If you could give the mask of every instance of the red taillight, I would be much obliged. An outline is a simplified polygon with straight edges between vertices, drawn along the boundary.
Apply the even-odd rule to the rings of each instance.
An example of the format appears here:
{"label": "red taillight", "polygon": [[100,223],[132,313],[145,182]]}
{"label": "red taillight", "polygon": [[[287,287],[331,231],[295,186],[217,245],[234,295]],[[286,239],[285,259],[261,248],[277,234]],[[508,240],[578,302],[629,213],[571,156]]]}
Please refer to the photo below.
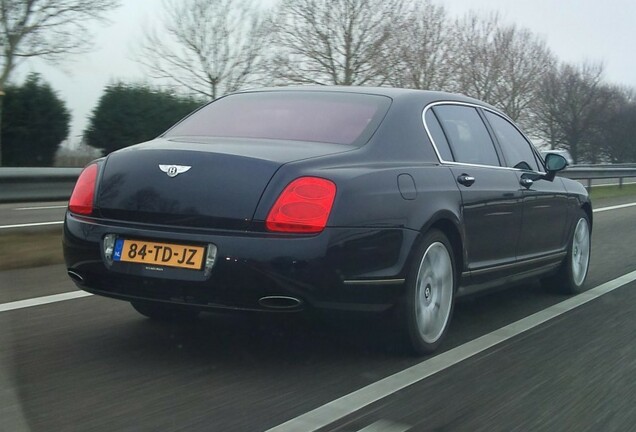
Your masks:
{"label": "red taillight", "polygon": [[90,215],[93,211],[93,203],[98,169],[97,164],[91,164],[82,171],[77,181],[69,201],[69,210],[73,213],[85,215]]}
{"label": "red taillight", "polygon": [[296,233],[316,233],[322,231],[325,227],[331,211],[336,192],[336,187],[334,183],[325,179],[313,177],[301,177],[291,182],[283,191],[268,214],[266,221],[266,226],[269,231]]}

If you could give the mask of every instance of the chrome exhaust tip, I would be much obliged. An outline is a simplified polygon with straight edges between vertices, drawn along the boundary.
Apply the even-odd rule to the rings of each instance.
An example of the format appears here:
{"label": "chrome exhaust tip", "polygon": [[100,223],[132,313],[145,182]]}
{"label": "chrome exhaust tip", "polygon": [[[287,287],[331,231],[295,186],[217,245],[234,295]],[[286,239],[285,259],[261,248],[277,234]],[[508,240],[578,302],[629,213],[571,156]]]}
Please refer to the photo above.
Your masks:
{"label": "chrome exhaust tip", "polygon": [[67,273],[70,278],[74,281],[79,284],[83,284],[84,282],[84,278],[78,273],[72,270],[68,270]]}
{"label": "chrome exhaust tip", "polygon": [[259,305],[265,308],[270,309],[282,310],[291,309],[296,309],[300,307],[303,302],[299,299],[293,297],[285,296],[265,296],[258,300]]}

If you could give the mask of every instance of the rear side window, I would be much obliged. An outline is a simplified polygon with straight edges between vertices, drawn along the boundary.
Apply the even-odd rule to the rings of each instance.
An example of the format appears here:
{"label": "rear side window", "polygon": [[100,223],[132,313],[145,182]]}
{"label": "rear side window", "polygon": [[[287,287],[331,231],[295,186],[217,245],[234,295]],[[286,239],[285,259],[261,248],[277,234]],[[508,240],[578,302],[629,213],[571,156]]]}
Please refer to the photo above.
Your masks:
{"label": "rear side window", "polygon": [[493,142],[487,129],[476,109],[472,107],[456,105],[441,105],[433,108],[449,141],[456,162],[483,165],[499,166],[500,164]]}
{"label": "rear side window", "polygon": [[530,144],[516,128],[509,122],[500,116],[490,112],[485,111],[486,118],[494,131],[496,137],[499,142],[508,166],[514,168],[537,171],[539,170],[535,155],[530,146]]}
{"label": "rear side window", "polygon": [[254,138],[319,142],[351,145],[362,145],[368,140],[378,126],[390,106],[391,99],[383,96],[348,93],[314,92],[306,91],[273,91],[236,94],[222,98],[206,106],[185,119],[167,132],[164,136],[193,136]]}

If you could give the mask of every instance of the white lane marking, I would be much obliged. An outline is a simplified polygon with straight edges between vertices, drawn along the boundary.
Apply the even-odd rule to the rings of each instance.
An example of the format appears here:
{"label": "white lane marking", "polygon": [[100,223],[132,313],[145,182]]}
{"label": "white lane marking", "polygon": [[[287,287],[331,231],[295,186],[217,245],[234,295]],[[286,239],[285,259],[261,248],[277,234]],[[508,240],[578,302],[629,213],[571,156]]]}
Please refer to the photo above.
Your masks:
{"label": "white lane marking", "polygon": [[606,207],[595,209],[593,211],[594,213],[608,211],[613,210],[626,208],[636,206],[636,203],[627,203],[629,204],[624,204]]}
{"label": "white lane marking", "polygon": [[359,430],[358,432],[405,432],[407,431],[412,427],[392,422],[385,420],[380,420],[364,428]]}
{"label": "white lane marking", "polygon": [[0,304],[0,312],[4,312],[37,306],[69,300],[90,296],[94,295],[84,291],[73,291],[64,293],[40,297],[6,303]]}
{"label": "white lane marking", "polygon": [[38,210],[59,209],[64,209],[68,206],[66,205],[61,205],[57,206],[49,206],[29,207],[25,207],[15,208],[12,210],[17,211],[21,211]]}
{"label": "white lane marking", "polygon": [[412,385],[514,337],[525,332],[631,282],[636,281],[636,270],[578,295],[462,345],[452,349],[369,385],[288,421],[267,431],[268,432],[278,432],[315,431],[328,425],[400,390]]}
{"label": "white lane marking", "polygon": [[45,226],[52,225],[57,225],[65,223],[62,221],[55,221],[53,222],[48,222],[30,223],[22,224],[8,225],[4,225],[0,226],[0,229],[24,228],[29,227]]}

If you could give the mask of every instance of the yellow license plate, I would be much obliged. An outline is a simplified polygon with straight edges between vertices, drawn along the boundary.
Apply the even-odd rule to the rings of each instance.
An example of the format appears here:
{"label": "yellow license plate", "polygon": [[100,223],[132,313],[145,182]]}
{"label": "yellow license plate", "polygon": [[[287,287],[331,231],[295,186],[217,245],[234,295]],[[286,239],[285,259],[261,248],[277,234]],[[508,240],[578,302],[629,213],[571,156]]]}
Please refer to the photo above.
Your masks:
{"label": "yellow license plate", "polygon": [[201,270],[203,264],[205,252],[205,247],[188,245],[165,243],[143,241],[126,239],[118,239],[115,244],[113,259],[116,261],[137,263],[197,270]]}

